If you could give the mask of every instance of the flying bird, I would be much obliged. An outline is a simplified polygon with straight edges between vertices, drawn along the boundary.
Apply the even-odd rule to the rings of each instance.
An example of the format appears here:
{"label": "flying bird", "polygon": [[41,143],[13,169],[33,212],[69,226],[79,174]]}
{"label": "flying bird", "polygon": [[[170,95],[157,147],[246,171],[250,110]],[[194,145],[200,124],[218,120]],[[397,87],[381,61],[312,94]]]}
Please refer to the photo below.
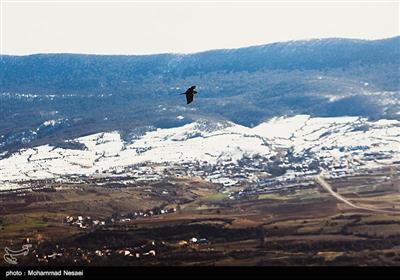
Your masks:
{"label": "flying bird", "polygon": [[187,89],[185,93],[181,93],[181,95],[185,94],[186,96],[187,104],[191,103],[193,100],[194,94],[197,94],[197,91],[195,91],[196,86],[191,86],[191,87]]}

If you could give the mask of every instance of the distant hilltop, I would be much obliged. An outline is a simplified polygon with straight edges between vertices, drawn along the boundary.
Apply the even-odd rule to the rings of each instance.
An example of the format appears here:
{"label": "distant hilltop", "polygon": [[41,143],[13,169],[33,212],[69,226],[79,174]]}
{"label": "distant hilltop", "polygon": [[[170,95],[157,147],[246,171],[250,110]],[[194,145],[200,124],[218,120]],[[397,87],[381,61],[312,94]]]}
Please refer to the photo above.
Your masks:
{"label": "distant hilltop", "polygon": [[[266,70],[281,70],[290,71],[339,69],[357,66],[362,67],[390,63],[400,65],[400,36],[391,38],[378,40],[364,40],[333,38],[283,42],[236,49],[229,49],[213,50],[191,54],[119,55],[51,54],[40,54],[24,56],[2,56],[2,62],[0,86],[3,91],[11,91],[22,92],[26,91],[45,92],[70,92],[95,93],[99,91],[128,92],[132,89],[132,85],[140,84],[157,75],[162,75],[164,79],[185,78],[201,74],[204,75],[216,72],[252,72]],[[391,81],[390,88],[396,87],[395,81]]]}

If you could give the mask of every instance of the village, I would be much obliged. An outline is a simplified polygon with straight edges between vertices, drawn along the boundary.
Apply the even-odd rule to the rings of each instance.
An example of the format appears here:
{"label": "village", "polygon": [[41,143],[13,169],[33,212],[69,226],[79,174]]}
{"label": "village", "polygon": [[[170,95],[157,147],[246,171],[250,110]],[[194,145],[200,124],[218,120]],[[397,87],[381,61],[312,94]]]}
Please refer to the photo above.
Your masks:
{"label": "village", "polygon": [[110,217],[106,219],[94,219],[90,216],[85,216],[81,215],[75,216],[66,216],[63,222],[71,226],[75,226],[81,229],[88,229],[100,226],[110,225],[114,223],[119,223],[128,222],[132,221],[136,219],[149,217],[167,214],[174,213],[178,210],[175,208],[171,208],[163,209],[159,208],[155,208],[151,210],[146,210],[128,213],[127,214],[115,213]]}
{"label": "village", "polygon": [[[173,163],[169,162],[153,163],[148,162],[120,167],[114,167],[107,171],[100,172],[92,176],[72,175],[67,175],[53,179],[34,180],[15,183],[9,183],[10,187],[3,188],[2,192],[23,192],[29,189],[55,191],[66,186],[70,187],[80,184],[109,187],[145,186],[150,183],[159,181],[168,178],[198,177],[217,185],[220,192],[224,193],[231,199],[238,199],[244,196],[275,192],[281,189],[305,185],[322,171],[329,178],[338,178],[362,173],[371,168],[377,167],[381,164],[377,162],[377,157],[381,160],[390,159],[390,154],[383,153],[371,155],[367,146],[360,145],[352,147],[339,147],[339,151],[346,149],[348,153],[335,157],[331,156],[331,150],[338,147],[325,148],[318,156],[310,152],[295,154],[290,148],[280,155],[267,157],[258,154],[254,155],[245,155],[239,160],[235,162],[230,157],[222,158],[215,164],[211,164],[205,161],[197,161]],[[168,190],[149,188],[144,191],[158,195],[168,195]],[[146,217],[154,214],[142,212],[134,214],[127,219],[134,219],[142,216]],[[89,225],[81,224],[80,227],[84,228]]]}
{"label": "village", "polygon": [[[211,243],[205,236],[193,236],[187,239],[171,240],[153,240],[147,239],[131,240],[131,244],[123,247],[117,245],[122,242],[115,241],[116,245],[112,243],[94,248],[90,246],[72,247],[61,244],[37,242],[30,238],[26,238],[25,243],[29,244],[32,248],[30,256],[35,262],[49,264],[69,263],[80,264],[101,263],[102,259],[115,261],[116,258],[122,258],[129,262],[138,262],[143,261],[147,262],[150,258],[155,258],[158,252],[165,252],[169,250],[190,250],[195,251],[201,249],[205,246],[210,250]],[[63,224],[78,228],[85,234],[92,232],[100,231],[125,225],[129,226],[132,221],[142,218],[149,218],[153,216],[175,213],[178,210],[175,208],[161,209],[157,209],[141,211],[125,214],[127,215],[114,213],[111,217],[104,219],[96,219],[86,215],[66,216],[63,221]]]}
{"label": "village", "polygon": [[114,246],[99,246],[99,248],[70,247],[68,248],[57,243],[54,247],[44,246],[41,244],[31,244],[33,248],[30,255],[36,263],[53,264],[63,263],[80,264],[101,263],[102,259],[105,261],[110,260],[114,262],[117,258],[121,258],[128,262],[150,261],[148,260],[156,257],[159,251],[164,252],[171,249],[185,249],[197,251],[202,246],[209,246],[210,242],[205,237],[194,237],[194,236],[186,240],[168,241],[145,241],[141,242],[135,246],[116,247]]}

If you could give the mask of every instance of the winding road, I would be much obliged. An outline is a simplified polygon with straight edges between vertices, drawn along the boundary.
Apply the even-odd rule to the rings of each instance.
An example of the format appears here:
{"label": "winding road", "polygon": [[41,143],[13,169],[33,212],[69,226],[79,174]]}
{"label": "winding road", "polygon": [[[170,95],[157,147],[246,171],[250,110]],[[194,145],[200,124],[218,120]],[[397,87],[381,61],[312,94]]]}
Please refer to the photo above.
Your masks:
{"label": "winding road", "polygon": [[372,207],[362,206],[357,205],[348,200],[344,197],[338,193],[334,192],[331,185],[323,178],[323,172],[320,173],[320,174],[315,177],[315,181],[324,189],[327,191],[334,197],[338,200],[354,208],[363,210],[392,214],[400,214],[400,212],[398,211],[394,211],[378,209]]}

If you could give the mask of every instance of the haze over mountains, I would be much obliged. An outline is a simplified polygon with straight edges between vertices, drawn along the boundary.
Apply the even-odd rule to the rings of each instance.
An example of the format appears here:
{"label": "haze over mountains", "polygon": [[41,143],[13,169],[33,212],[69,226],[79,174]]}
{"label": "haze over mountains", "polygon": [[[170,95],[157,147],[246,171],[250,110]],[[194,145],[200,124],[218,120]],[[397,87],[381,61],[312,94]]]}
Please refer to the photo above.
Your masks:
{"label": "haze over mountains", "polygon": [[[371,41],[343,39],[328,39],[286,42],[231,50],[214,50],[190,55],[166,54],[139,56],[110,56],[67,54],[44,54],[25,56],[1,56],[0,79],[0,152],[11,152],[24,147],[60,143],[64,140],[101,132],[119,130],[123,138],[157,127],[164,128],[180,126],[200,119],[228,120],[251,128],[274,116],[308,114],[314,117],[349,116],[360,116],[375,120],[383,118],[400,120],[400,37]],[[194,103],[189,106],[179,94],[193,84],[198,86],[199,94]]]}

